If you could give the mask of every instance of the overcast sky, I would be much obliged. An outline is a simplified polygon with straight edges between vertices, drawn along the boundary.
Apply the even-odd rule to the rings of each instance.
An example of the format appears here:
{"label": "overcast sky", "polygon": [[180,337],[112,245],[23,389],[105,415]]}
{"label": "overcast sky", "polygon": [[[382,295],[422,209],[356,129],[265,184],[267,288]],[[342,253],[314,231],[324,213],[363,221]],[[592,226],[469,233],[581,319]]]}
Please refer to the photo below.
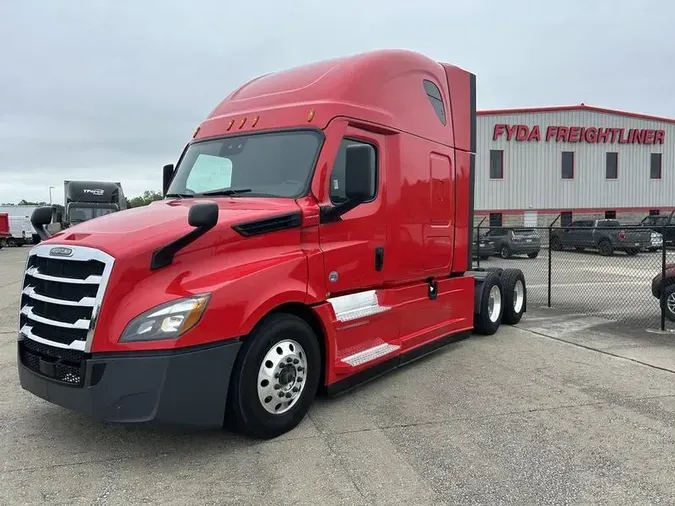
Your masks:
{"label": "overcast sky", "polygon": [[581,103],[675,117],[675,42],[672,33],[675,1],[573,0],[562,2],[511,0],[341,0],[337,2],[298,0],[264,0],[239,2],[232,0],[0,0],[0,202],[49,199],[49,186],[54,186],[53,202],[63,202],[63,179],[94,179],[120,181],[129,197],[148,189],[160,190],[162,164],[174,162],[199,121],[234,87],[260,74],[320,59],[378,48],[407,48],[465,67],[478,75],[478,108],[494,108]]}

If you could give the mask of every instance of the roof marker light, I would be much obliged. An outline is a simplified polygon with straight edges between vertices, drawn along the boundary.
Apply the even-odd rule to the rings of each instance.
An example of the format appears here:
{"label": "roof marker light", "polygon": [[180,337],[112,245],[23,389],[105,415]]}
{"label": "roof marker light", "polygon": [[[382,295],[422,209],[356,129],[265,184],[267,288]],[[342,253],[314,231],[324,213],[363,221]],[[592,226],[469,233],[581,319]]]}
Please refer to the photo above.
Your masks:
{"label": "roof marker light", "polygon": [[227,131],[229,131],[232,127],[234,123],[234,119],[231,119],[227,127]]}
{"label": "roof marker light", "polygon": [[243,118],[240,123],[239,125],[239,129],[241,129],[244,125],[246,121],[246,118]]}
{"label": "roof marker light", "polygon": [[253,119],[252,124],[251,122],[251,127],[255,127],[259,119],[259,116],[255,116]]}
{"label": "roof marker light", "polygon": [[310,109],[310,110],[307,117],[307,121],[310,122],[312,121],[315,115],[315,111],[314,109]]}
{"label": "roof marker light", "polygon": [[197,135],[199,132],[201,127],[199,125],[195,130],[192,137],[194,139]]}

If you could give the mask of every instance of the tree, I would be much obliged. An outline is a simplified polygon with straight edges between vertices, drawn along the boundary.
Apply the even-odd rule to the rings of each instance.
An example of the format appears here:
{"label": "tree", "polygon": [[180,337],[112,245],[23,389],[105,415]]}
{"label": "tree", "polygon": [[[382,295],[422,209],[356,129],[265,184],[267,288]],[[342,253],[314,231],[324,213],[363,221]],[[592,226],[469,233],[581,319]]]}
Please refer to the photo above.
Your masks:
{"label": "tree", "polygon": [[142,195],[130,199],[126,197],[127,207],[132,208],[144,206],[149,204],[154,201],[160,200],[163,198],[161,193],[154,191],[150,190],[146,190]]}

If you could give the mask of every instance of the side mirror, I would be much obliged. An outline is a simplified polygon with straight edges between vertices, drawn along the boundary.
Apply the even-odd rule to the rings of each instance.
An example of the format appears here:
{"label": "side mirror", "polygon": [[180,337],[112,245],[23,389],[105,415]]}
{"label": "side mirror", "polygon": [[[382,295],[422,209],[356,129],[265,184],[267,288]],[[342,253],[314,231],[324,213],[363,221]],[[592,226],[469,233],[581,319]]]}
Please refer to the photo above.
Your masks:
{"label": "side mirror", "polygon": [[31,223],[36,230],[41,240],[46,240],[51,236],[48,232],[45,227],[51,223],[52,219],[53,210],[51,206],[43,206],[35,209],[32,214],[30,219]]}
{"label": "side mirror", "polygon": [[163,195],[167,194],[168,189],[174,174],[174,164],[168,164],[163,166],[163,179],[162,183]]}
{"label": "side mirror", "polygon": [[218,221],[219,210],[218,205],[214,202],[201,202],[191,206],[188,213],[188,224],[195,228],[172,242],[154,251],[151,259],[150,270],[156,270],[168,266],[173,262],[174,257],[179,251],[195,241],[216,225]]}
{"label": "side mirror", "polygon": [[197,228],[204,228],[209,229],[214,227],[218,221],[219,209],[217,204],[213,202],[203,202],[191,206],[188,215],[188,222],[190,226]]}
{"label": "side mirror", "polygon": [[346,148],[345,167],[345,192],[348,199],[360,203],[367,200],[374,194],[375,176],[375,162],[374,158],[375,154],[373,148],[367,145],[354,145]]}

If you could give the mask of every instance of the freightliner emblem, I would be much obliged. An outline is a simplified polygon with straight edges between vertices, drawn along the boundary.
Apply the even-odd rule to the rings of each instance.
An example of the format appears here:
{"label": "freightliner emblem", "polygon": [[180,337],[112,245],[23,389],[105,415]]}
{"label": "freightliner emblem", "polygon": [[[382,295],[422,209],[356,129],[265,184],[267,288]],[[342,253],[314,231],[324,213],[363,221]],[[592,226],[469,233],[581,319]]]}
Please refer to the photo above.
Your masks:
{"label": "freightliner emblem", "polygon": [[72,256],[73,252],[74,251],[70,248],[66,247],[55,247],[50,249],[50,256],[68,257]]}

